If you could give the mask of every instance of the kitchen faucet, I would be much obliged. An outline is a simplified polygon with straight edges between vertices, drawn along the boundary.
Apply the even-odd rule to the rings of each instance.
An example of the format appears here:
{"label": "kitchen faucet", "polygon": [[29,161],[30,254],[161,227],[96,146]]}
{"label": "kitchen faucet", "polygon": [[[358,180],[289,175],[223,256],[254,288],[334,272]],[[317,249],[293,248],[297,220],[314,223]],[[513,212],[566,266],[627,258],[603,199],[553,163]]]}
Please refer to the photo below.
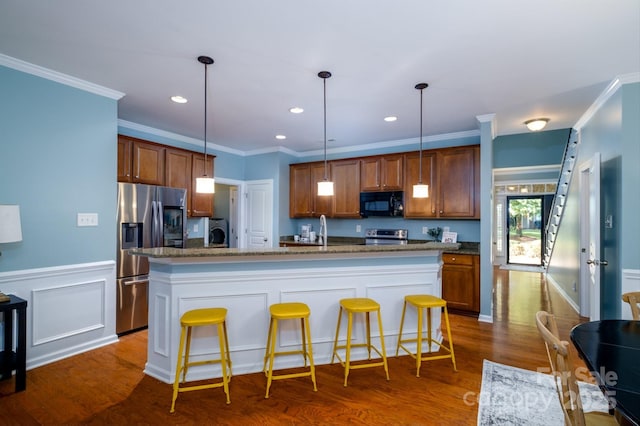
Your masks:
{"label": "kitchen faucet", "polygon": [[326,249],[327,245],[327,228],[326,219],[325,215],[321,215],[320,218],[320,222],[319,237],[320,241],[319,241]]}

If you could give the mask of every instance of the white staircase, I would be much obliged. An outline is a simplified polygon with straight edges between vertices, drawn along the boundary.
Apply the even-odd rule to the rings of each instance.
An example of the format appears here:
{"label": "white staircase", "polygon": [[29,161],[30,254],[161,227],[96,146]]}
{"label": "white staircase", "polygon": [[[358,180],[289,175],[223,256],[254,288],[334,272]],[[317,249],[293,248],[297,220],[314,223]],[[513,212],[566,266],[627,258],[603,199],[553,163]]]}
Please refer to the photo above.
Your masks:
{"label": "white staircase", "polygon": [[557,233],[562,220],[565,203],[570,184],[574,171],[575,162],[577,158],[578,144],[578,134],[574,129],[570,133],[564,153],[560,173],[556,190],[545,231],[545,244],[543,262],[545,269],[547,268],[554,249]]}

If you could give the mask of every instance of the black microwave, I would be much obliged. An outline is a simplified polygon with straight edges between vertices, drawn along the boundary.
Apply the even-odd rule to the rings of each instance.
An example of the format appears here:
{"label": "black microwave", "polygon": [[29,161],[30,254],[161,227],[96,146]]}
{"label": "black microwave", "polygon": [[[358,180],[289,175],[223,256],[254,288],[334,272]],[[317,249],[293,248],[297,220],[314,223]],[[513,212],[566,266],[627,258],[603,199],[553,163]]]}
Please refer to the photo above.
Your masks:
{"label": "black microwave", "polygon": [[360,213],[361,217],[377,216],[378,217],[404,217],[404,191],[396,191],[394,192],[360,192]]}

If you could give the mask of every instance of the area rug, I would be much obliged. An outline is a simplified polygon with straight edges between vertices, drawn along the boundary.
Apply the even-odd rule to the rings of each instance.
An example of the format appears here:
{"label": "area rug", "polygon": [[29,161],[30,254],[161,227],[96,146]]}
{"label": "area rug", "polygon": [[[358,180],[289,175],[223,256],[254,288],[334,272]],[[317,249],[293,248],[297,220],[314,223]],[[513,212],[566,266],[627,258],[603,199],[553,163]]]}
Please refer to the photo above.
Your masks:
{"label": "area rug", "polygon": [[[479,398],[478,425],[538,425],[542,426],[559,425],[564,425],[563,413],[559,401],[557,392],[551,375],[523,369],[484,360],[481,390]],[[608,403],[600,389],[595,385],[578,381],[584,412],[597,411],[608,412]]]}

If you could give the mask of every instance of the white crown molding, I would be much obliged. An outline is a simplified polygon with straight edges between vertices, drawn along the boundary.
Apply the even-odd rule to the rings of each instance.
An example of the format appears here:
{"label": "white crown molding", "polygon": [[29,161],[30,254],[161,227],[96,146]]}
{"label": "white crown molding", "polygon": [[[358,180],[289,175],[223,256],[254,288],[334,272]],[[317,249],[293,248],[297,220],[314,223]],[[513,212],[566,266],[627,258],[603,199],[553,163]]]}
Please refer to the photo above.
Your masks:
{"label": "white crown molding", "polygon": [[121,99],[125,94],[121,92],[111,89],[52,70],[36,65],[5,55],[0,53],[0,65],[33,75],[82,90],[95,94],[116,100]]}
{"label": "white crown molding", "polygon": [[589,108],[585,112],[576,123],[574,127],[578,132],[592,119],[595,114],[617,91],[621,87],[626,84],[636,83],[640,82],[640,72],[624,74],[615,78],[599,96]]}
{"label": "white crown molding", "polygon": [[[216,150],[240,156],[251,156],[279,152],[300,158],[324,154],[324,150],[319,150],[300,152],[294,151],[285,147],[279,146],[247,151],[242,151],[215,144],[209,142],[207,146]],[[128,129],[142,132],[161,137],[168,138],[201,147],[203,146],[202,140],[189,137],[124,120],[118,119],[118,126]],[[396,141],[387,141],[365,145],[360,145],[328,149],[326,153],[344,153],[361,151],[364,149],[374,149],[412,145],[416,145],[420,142],[418,138]],[[479,130],[466,131],[430,136],[423,139],[424,143],[479,136]]]}
{"label": "white crown molding", "polygon": [[497,136],[498,133],[497,128],[497,123],[496,116],[495,112],[490,114],[485,114],[476,116],[477,121],[480,123],[490,123],[491,127],[490,126],[491,132],[491,139],[494,140]]}
{"label": "white crown molding", "polygon": [[[120,119],[118,119],[118,126],[128,129],[142,132],[161,137],[169,138],[178,141],[187,143],[202,148],[204,147],[203,141],[201,140],[170,132],[128,121]],[[207,144],[208,149],[212,148],[216,150],[240,156],[246,155],[243,151],[237,150],[209,142]]]}
{"label": "white crown molding", "polygon": [[[386,141],[363,145],[358,145],[329,149],[327,149],[327,153],[332,154],[357,152],[370,149],[393,148],[412,145],[416,147],[416,151],[419,143],[419,138],[411,138],[409,139],[390,141]],[[479,130],[469,130],[471,131],[466,131],[429,136],[423,139],[423,143],[426,144],[436,142],[471,137],[476,137],[480,135]],[[322,150],[314,150],[312,151],[305,151],[297,154],[298,157],[307,157],[312,156],[321,155],[325,152]]]}

